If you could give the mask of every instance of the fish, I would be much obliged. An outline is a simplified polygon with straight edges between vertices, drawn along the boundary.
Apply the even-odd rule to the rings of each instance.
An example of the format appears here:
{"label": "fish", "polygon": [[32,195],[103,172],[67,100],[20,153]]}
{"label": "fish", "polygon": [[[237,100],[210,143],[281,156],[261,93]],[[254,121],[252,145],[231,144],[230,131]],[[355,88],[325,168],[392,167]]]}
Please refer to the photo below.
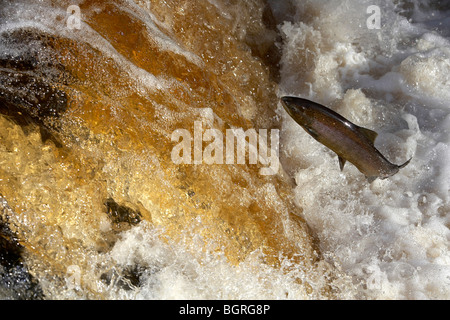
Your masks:
{"label": "fish", "polygon": [[385,179],[395,174],[409,163],[411,159],[400,165],[393,164],[384,157],[374,146],[375,140],[378,134],[374,131],[363,127],[358,126],[334,111],[318,103],[302,98],[290,96],[285,96],[281,98],[283,106],[289,115],[308,133],[316,140],[337,154],[341,171],[347,161],[351,163],[371,182],[378,178]]}

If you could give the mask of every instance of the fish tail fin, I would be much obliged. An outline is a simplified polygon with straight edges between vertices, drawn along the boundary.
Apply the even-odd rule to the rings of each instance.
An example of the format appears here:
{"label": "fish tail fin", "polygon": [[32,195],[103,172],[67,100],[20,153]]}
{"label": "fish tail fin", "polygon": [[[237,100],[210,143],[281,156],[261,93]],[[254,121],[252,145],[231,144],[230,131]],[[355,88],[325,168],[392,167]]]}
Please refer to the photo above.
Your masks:
{"label": "fish tail fin", "polygon": [[401,165],[398,166],[398,170],[399,169],[403,168],[408,165],[412,158],[410,158],[410,159]]}

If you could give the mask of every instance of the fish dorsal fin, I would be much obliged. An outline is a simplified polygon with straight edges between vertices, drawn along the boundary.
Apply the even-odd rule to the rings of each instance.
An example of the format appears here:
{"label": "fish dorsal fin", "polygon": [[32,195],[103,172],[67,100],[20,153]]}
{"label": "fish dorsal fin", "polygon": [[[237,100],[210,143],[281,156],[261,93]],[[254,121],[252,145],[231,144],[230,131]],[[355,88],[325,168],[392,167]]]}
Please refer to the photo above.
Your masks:
{"label": "fish dorsal fin", "polygon": [[375,140],[378,135],[375,131],[366,128],[360,127],[358,127],[359,132],[361,133],[366,137],[374,144]]}
{"label": "fish dorsal fin", "polygon": [[340,169],[342,171],[346,162],[346,159],[342,158],[343,157],[338,156]]}

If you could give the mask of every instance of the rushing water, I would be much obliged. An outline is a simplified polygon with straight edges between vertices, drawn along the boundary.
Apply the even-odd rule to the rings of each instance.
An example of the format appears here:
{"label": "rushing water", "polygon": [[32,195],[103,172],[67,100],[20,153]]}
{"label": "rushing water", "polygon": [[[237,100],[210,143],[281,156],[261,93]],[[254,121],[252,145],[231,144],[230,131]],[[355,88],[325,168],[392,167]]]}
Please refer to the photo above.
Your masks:
{"label": "rushing water", "polygon": [[[1,239],[0,298],[11,298],[244,299],[450,299],[450,40],[450,8],[445,1],[256,1],[203,0],[193,1],[85,1],[3,1],[0,10],[0,214]],[[370,183],[351,163],[340,172],[337,156],[313,139],[285,113],[278,99],[286,94],[300,96],[327,105],[355,123],[379,132],[375,145],[393,163],[412,161],[395,176]],[[175,143],[170,137],[176,129],[188,130],[195,139],[195,120],[212,132],[226,132],[230,128],[280,129],[279,158],[282,168],[276,176],[261,176],[261,165],[174,164],[169,155]]]}
{"label": "rushing water", "polygon": [[[282,158],[297,182],[295,190],[297,203],[303,207],[307,222],[319,233],[322,248],[341,264],[343,269],[355,279],[365,280],[366,285],[359,287],[359,293],[368,298],[405,298],[409,299],[434,298],[448,299],[450,291],[449,245],[450,155],[450,116],[449,111],[450,77],[449,6],[431,1],[380,2],[368,1],[334,1],[326,2],[304,1],[296,6],[296,17],[279,25],[284,41],[281,74],[280,94],[300,95],[328,105],[359,124],[376,130],[379,134],[375,145],[398,164],[412,157],[411,163],[392,178],[368,184],[352,165],[339,172],[336,156],[318,145],[282,112],[284,133]],[[380,8],[380,29],[368,29],[366,21],[373,12],[366,13],[366,7],[374,4]],[[285,13],[280,9],[280,18]]]}

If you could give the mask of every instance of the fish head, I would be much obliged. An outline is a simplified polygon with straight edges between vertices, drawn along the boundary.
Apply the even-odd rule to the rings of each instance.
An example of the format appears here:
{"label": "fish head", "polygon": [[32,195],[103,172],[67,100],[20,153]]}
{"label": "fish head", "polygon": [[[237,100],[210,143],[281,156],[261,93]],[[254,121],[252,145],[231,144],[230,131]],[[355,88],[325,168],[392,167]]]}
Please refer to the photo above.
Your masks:
{"label": "fish head", "polygon": [[309,100],[299,98],[295,97],[285,96],[281,98],[283,106],[289,115],[299,124],[303,127],[308,127],[314,122],[315,112],[314,107]]}

